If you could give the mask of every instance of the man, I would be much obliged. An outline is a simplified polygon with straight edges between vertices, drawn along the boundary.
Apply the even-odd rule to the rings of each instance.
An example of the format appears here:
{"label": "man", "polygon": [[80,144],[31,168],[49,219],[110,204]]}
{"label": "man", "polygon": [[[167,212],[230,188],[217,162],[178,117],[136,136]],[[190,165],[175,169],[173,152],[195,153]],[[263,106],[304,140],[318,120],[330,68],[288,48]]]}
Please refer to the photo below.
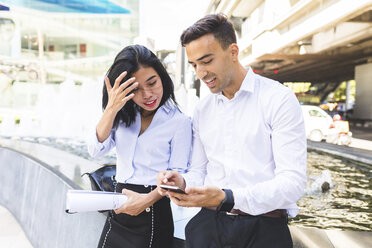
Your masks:
{"label": "man", "polygon": [[166,171],[158,174],[158,184],[167,184],[186,188],[186,195],[158,189],[161,194],[168,194],[177,205],[187,207],[202,207],[201,211],[187,224],[185,232],[187,247],[198,248],[203,247],[293,247],[287,224],[287,214],[293,218],[299,210],[295,203],[302,196],[306,181],[306,141],[302,113],[296,97],[289,89],[277,82],[254,74],[251,68],[245,69],[238,60],[239,51],[233,26],[222,14],[206,16],[184,31],[181,37],[181,41],[186,50],[189,62],[194,68],[197,75],[209,88],[212,93],[200,101],[194,113],[193,126],[193,146],[192,161],[188,172],[182,175],[173,171]]}

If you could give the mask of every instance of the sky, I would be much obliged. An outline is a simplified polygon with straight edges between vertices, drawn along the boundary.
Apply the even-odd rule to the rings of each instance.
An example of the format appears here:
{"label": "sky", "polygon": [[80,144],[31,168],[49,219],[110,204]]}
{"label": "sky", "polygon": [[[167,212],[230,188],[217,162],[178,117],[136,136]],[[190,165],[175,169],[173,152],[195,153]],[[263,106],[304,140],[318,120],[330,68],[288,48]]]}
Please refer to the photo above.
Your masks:
{"label": "sky", "polygon": [[179,38],[183,30],[185,29],[204,16],[210,0],[141,0],[140,5],[140,36],[144,37],[145,36],[155,40],[155,46],[156,50],[169,49],[174,51],[179,43]]}

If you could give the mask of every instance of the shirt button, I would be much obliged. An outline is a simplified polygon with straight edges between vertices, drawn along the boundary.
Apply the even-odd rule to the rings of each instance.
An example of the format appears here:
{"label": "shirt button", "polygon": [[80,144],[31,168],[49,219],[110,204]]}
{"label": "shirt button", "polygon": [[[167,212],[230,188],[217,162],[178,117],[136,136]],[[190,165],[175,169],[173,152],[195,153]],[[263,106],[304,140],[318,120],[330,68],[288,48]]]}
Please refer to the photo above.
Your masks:
{"label": "shirt button", "polygon": [[146,212],[151,212],[149,211],[151,210],[149,206],[147,209],[146,207]]}

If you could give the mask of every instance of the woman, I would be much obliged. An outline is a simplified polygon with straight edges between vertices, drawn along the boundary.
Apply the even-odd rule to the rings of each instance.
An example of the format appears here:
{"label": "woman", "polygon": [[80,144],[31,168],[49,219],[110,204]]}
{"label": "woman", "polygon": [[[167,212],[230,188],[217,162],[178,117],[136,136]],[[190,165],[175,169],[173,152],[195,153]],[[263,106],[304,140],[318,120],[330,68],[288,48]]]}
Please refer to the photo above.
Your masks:
{"label": "woman", "polygon": [[97,126],[94,140],[88,147],[89,153],[94,157],[102,156],[115,146],[117,155],[116,192],[121,192],[127,195],[128,200],[108,218],[104,227],[98,247],[124,247],[128,248],[155,247],[171,247],[173,236],[173,221],[169,199],[160,195],[156,189],[156,175],[163,170],[174,170],[183,171],[187,169],[188,162],[191,145],[191,120],[180,112],[175,102],[173,83],[159,59],[146,47],[138,45],[126,47],[118,54],[105,79],[102,104],[104,112]]}

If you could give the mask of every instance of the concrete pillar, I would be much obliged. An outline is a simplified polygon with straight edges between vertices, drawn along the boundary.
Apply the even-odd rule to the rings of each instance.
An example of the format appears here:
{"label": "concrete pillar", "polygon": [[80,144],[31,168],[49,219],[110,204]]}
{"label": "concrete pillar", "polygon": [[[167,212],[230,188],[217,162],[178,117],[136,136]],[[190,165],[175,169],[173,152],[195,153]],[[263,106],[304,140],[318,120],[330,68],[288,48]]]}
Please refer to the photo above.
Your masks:
{"label": "concrete pillar", "polygon": [[352,107],[353,103],[351,97],[351,81],[349,81],[351,80],[347,81],[346,92],[345,108],[345,112],[346,111],[350,109],[352,109],[353,105]]}
{"label": "concrete pillar", "polygon": [[358,119],[368,120],[372,120],[372,67],[372,63],[368,63],[370,64],[366,64],[360,65],[355,67],[356,92],[354,109],[353,118]]}

